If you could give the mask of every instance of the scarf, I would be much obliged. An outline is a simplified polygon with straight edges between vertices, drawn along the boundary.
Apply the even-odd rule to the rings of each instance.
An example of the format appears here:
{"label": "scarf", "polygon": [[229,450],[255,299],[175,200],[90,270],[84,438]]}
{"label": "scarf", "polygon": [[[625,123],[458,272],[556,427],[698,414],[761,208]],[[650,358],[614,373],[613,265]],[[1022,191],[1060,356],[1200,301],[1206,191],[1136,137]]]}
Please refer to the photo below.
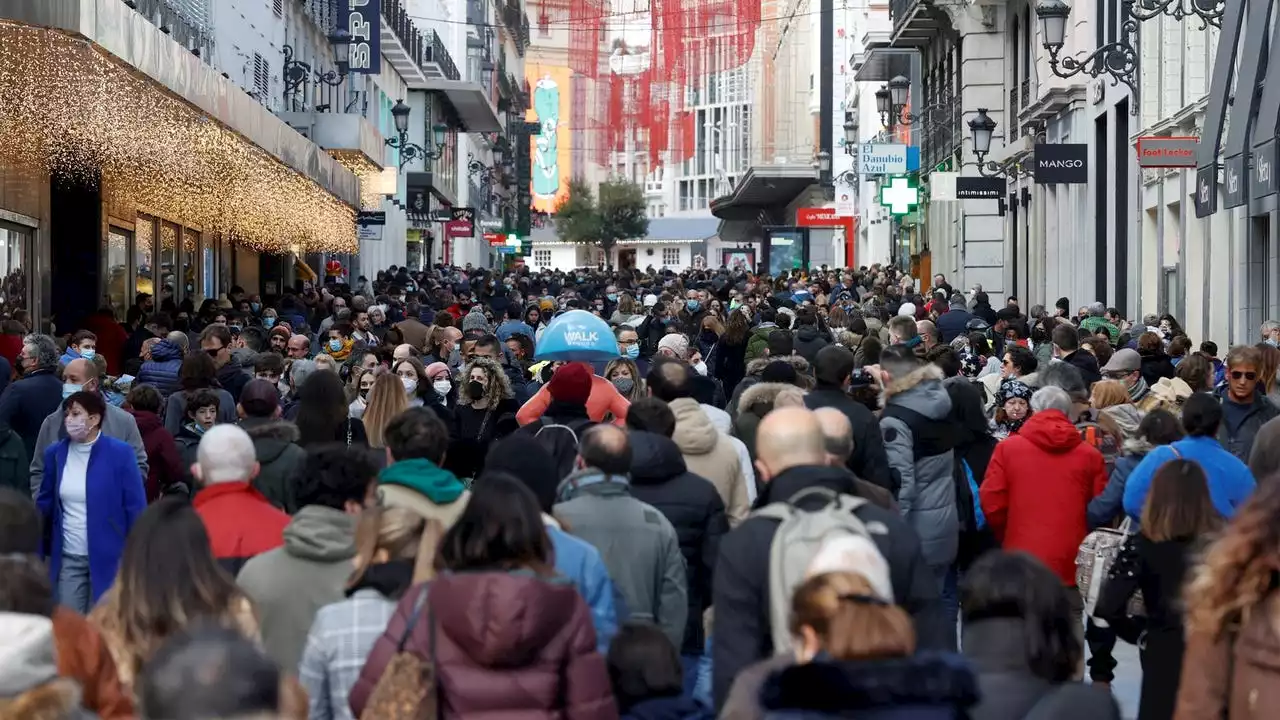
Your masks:
{"label": "scarf", "polygon": [[1129,387],[1128,391],[1131,402],[1135,404],[1139,403],[1149,392],[1149,386],[1143,377],[1139,375],[1137,382]]}
{"label": "scarf", "polygon": [[400,559],[382,563],[369,564],[355,583],[344,592],[347,597],[362,589],[372,589],[390,600],[398,600],[412,584],[414,565],[414,559]]}

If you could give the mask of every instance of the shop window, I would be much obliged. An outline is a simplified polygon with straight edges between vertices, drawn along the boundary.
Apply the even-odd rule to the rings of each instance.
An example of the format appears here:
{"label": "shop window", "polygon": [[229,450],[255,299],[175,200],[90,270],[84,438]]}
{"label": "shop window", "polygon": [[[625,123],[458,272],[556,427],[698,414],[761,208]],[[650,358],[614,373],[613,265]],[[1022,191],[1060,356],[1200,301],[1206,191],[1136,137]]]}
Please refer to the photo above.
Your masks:
{"label": "shop window", "polygon": [[233,262],[235,255],[232,241],[224,236],[220,238],[219,257],[218,284],[216,290],[222,292],[228,291],[234,284],[234,273]]}
{"label": "shop window", "polygon": [[0,222],[0,275],[4,281],[3,294],[0,298],[0,311],[6,317],[10,317],[17,309],[29,309],[29,286],[26,274],[28,270],[29,250],[32,244],[32,230],[23,226]]}
{"label": "shop window", "polygon": [[161,221],[160,226],[160,255],[159,260],[160,278],[162,294],[167,290],[175,302],[179,302],[183,299],[179,291],[178,274],[179,267],[178,246],[178,228],[171,223]]}
{"label": "shop window", "polygon": [[[136,293],[147,293],[155,298],[156,292],[154,281],[154,219],[139,215],[135,227],[134,239],[136,272]],[[156,306],[159,307],[159,300],[156,298]]]}
{"label": "shop window", "polygon": [[550,250],[534,250],[534,265],[541,268],[549,267],[552,261],[551,256],[552,254]]}
{"label": "shop window", "polygon": [[216,242],[213,238],[205,237],[200,244],[201,254],[201,267],[200,272],[202,292],[203,297],[217,297],[216,281],[218,269],[216,263]]}
{"label": "shop window", "polygon": [[[183,229],[183,241],[181,251],[181,261],[184,297],[188,297],[195,300],[200,287],[198,272],[199,266],[198,261],[201,236],[199,232],[189,229]],[[200,299],[212,297],[212,295],[205,295]]]}
{"label": "shop window", "polygon": [[680,248],[663,248],[662,253],[662,261],[664,266],[675,266],[680,264]]}
{"label": "shop window", "polygon": [[102,259],[103,265],[102,269],[103,299],[106,306],[111,308],[117,320],[123,320],[126,311],[130,304],[130,293],[129,250],[134,241],[130,231],[111,225],[106,239]]}

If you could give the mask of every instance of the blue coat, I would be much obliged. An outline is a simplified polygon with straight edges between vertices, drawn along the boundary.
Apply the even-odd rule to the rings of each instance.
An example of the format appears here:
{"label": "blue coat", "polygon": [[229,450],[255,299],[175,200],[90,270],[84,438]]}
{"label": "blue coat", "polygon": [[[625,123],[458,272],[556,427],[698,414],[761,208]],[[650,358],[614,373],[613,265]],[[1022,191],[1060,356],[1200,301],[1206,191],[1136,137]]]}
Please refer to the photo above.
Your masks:
{"label": "blue coat", "polygon": [[[87,535],[89,550],[91,600],[94,604],[114,582],[129,530],[146,507],[145,489],[134,450],[128,443],[100,434],[91,451],[86,479],[87,501]],[[62,556],[63,511],[59,492],[70,440],[63,438],[45,450],[43,479],[36,500],[46,528],[51,528],[51,535],[45,542],[44,555],[48,562],[51,581],[56,588]]]}
{"label": "blue coat", "polygon": [[1140,519],[1154,474],[1166,462],[1180,458],[1197,462],[1205,473],[1211,500],[1218,512],[1226,519],[1230,520],[1255,488],[1255,480],[1247,465],[1227,451],[1216,439],[1207,437],[1187,437],[1172,444],[1158,447],[1147,454],[1129,476],[1124,487],[1124,508],[1127,515],[1136,521]]}
{"label": "blue coat", "polygon": [[607,653],[610,643],[618,629],[618,616],[627,616],[619,610],[621,603],[598,550],[589,543],[556,527],[548,526],[547,531],[553,546],[556,571],[573,581],[592,613],[593,623],[597,636],[597,648],[602,655]]}
{"label": "blue coat", "polygon": [[9,386],[0,397],[0,428],[8,427],[22,437],[28,457],[34,457],[39,432],[44,419],[57,410],[62,402],[62,382],[55,373],[49,370],[38,370],[30,372]]}
{"label": "blue coat", "polygon": [[135,384],[150,384],[158,389],[163,399],[180,389],[179,375],[183,357],[183,353],[180,347],[165,340],[153,345],[151,352],[151,360],[144,362],[139,370]]}

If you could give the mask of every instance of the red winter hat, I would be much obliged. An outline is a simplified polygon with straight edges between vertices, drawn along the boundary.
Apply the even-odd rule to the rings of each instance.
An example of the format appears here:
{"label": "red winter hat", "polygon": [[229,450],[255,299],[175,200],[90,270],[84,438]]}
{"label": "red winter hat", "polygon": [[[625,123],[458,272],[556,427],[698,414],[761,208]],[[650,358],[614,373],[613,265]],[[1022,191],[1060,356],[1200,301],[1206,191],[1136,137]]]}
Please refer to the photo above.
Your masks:
{"label": "red winter hat", "polygon": [[559,367],[554,373],[548,385],[550,394],[554,400],[575,405],[585,405],[592,389],[592,372],[587,364],[574,362]]}

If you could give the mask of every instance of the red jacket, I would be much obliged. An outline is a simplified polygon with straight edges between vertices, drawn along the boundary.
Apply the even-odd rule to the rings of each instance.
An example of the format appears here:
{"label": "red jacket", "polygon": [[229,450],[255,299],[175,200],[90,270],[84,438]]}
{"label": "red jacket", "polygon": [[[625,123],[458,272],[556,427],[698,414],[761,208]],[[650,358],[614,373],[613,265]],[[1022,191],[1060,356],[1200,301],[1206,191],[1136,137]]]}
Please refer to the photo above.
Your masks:
{"label": "red jacket", "polygon": [[0,333],[0,355],[9,361],[15,371],[20,367],[19,357],[23,349],[23,336],[19,334]]}
{"label": "red jacket", "polygon": [[[592,386],[586,405],[588,417],[595,422],[602,422],[608,413],[612,413],[616,425],[623,426],[630,402],[619,393],[611,382],[597,375],[592,375]],[[552,400],[549,385],[543,385],[520,409],[516,415],[517,421],[522,427],[539,419],[547,409]]]}
{"label": "red jacket", "polygon": [[135,410],[127,410],[134,418],[141,436],[148,460],[148,472],[145,484],[146,497],[149,504],[160,497],[160,492],[173,483],[186,479],[189,468],[184,468],[173,437],[164,427],[163,423],[155,413]]}
{"label": "red jacket", "polygon": [[194,497],[193,506],[203,521],[209,535],[214,556],[235,575],[248,559],[283,545],[283,531],[290,521],[290,517],[274,506],[257,490],[247,482],[225,482],[207,486]]}
{"label": "red jacket", "polygon": [[350,707],[356,717],[361,717],[375,685],[394,656],[423,587],[430,593],[404,649],[420,658],[430,659],[431,625],[435,625],[435,656],[443,719],[494,720],[517,718],[524,720],[617,720],[618,715],[604,658],[597,652],[595,632],[588,606],[571,583],[554,579],[545,580],[523,572],[471,572],[443,575],[410,591],[401,599],[387,629],[376,642],[350,695]]}
{"label": "red jacket", "polygon": [[1005,550],[1023,550],[1038,558],[1055,572],[1066,586],[1075,587],[1075,560],[1080,543],[1088,533],[1087,508],[1089,501],[1103,491],[1108,479],[1103,458],[1098,450],[1082,442],[1078,429],[1058,410],[1045,410],[1033,415],[1017,433],[998,445],[988,466],[980,491],[981,506],[990,527]]}

